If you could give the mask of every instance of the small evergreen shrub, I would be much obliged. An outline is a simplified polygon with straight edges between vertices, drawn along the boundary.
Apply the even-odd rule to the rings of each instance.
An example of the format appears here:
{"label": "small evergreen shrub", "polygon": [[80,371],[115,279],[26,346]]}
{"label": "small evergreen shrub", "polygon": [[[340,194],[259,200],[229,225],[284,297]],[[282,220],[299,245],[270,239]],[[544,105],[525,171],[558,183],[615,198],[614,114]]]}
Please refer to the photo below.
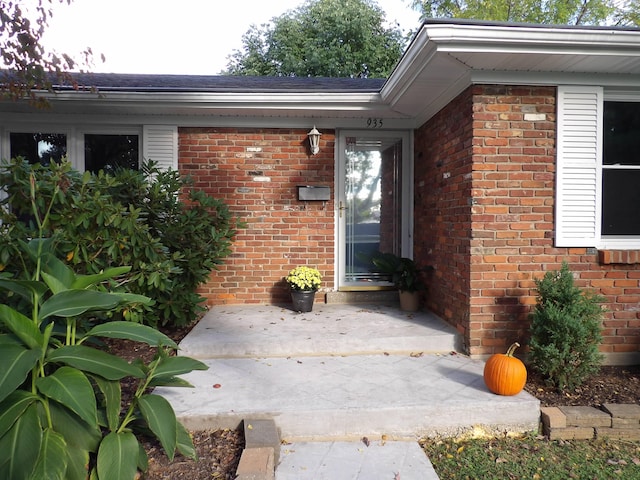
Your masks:
{"label": "small evergreen shrub", "polygon": [[[231,243],[235,234],[234,223],[227,206],[222,202],[193,189],[189,180],[181,177],[177,171],[160,171],[151,163],[146,163],[140,171],[118,170],[114,174],[77,172],[66,162],[49,166],[31,165],[20,158],[0,168],[0,184],[4,185],[7,196],[0,201],[4,207],[0,213],[0,269],[17,275],[33,266],[20,249],[19,242],[27,238],[34,238],[38,229],[37,218],[32,215],[33,208],[49,212],[44,234],[55,239],[56,254],[80,274],[95,274],[107,269],[124,265],[131,265],[131,271],[112,287],[154,298],[154,308],[142,305],[109,313],[129,320],[154,326],[163,325],[184,326],[195,320],[204,300],[197,292],[198,287],[207,281],[209,273],[230,254]],[[39,193],[33,198],[29,197],[31,186]]]}
{"label": "small evergreen shrub", "polygon": [[537,303],[532,316],[530,348],[530,357],[533,367],[542,374],[550,385],[560,390],[572,389],[582,384],[588,376],[598,371],[603,356],[599,353],[598,347],[602,340],[601,329],[603,310],[600,304],[604,301],[604,297],[583,291],[575,285],[573,276],[565,261],[560,271],[547,272],[543,278],[535,281],[538,292]]}

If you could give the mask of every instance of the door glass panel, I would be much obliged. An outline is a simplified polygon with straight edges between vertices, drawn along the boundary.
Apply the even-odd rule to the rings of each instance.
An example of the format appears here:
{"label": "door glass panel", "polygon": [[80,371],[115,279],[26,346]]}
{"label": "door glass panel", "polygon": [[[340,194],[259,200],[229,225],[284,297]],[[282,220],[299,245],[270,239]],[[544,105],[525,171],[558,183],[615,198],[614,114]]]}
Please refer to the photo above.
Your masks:
{"label": "door glass panel", "polygon": [[346,137],[345,207],[342,211],[345,217],[344,229],[345,249],[345,282],[350,283],[389,281],[384,275],[375,271],[370,260],[372,254],[377,251],[400,254],[401,211],[402,147],[402,138]]}

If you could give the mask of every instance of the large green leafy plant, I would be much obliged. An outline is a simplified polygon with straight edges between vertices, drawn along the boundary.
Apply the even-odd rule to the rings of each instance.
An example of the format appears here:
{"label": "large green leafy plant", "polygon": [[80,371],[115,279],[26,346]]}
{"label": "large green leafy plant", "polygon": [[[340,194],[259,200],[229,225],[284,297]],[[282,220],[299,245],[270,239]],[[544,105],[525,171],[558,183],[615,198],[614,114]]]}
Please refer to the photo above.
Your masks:
{"label": "large green leafy plant", "polygon": [[3,224],[0,228],[0,263],[6,270],[19,274],[30,261],[22,256],[18,239],[37,235],[37,228],[31,215],[30,182],[34,180],[39,193],[35,201],[40,210],[51,208],[45,234],[50,236],[55,232],[57,256],[67,259],[77,273],[94,274],[108,268],[130,264],[131,270],[120,279],[125,290],[153,298],[156,304],[153,310],[140,305],[122,311],[124,318],[153,326],[166,325],[182,326],[191,323],[202,309],[204,298],[197,293],[198,287],[207,281],[210,273],[230,252],[231,241],[235,233],[230,212],[224,203],[192,188],[190,181],[175,171],[160,171],[151,163],[146,163],[140,171],[120,170],[112,174],[79,173],[67,162],[47,166],[31,165],[18,158],[0,169],[0,184],[5,186],[8,195],[1,201],[6,207],[0,212]]}
{"label": "large green leafy plant", "polygon": [[[15,309],[3,302],[0,308],[0,479],[47,479],[74,480],[97,479],[132,480],[138,469],[145,470],[147,457],[136,436],[151,433],[158,438],[169,458],[173,459],[176,451],[193,458],[195,451],[189,434],[177,420],[171,405],[162,397],[149,392],[150,386],[189,386],[176,376],[197,369],[206,369],[206,365],[187,357],[170,356],[170,351],[178,347],[171,339],[151,327],[130,322],[114,321],[86,326],[87,316],[107,313],[124,305],[151,305],[151,299],[140,295],[109,291],[110,282],[129,271],[129,267],[112,268],[93,275],[78,275],[53,254],[54,240],[41,235],[28,241],[17,242],[34,267],[29,279],[16,279],[6,272],[0,276],[0,288],[5,298],[18,297],[22,300]],[[100,338],[116,338],[142,342],[158,347],[158,353],[149,364],[139,361],[130,363],[97,347]],[[138,387],[130,403],[122,408],[121,381],[125,377],[138,378]],[[51,211],[49,204],[41,220],[38,214],[35,180],[32,176],[30,196],[39,230],[43,233]],[[57,188],[53,195],[62,194]]]}
{"label": "large green leafy plant", "polygon": [[603,312],[601,305],[605,298],[580,289],[575,285],[573,276],[565,261],[560,271],[548,271],[542,279],[535,280],[538,291],[537,303],[532,315],[530,350],[530,358],[533,365],[546,379],[549,384],[560,390],[567,388],[572,389],[582,384],[588,376],[598,371],[602,357],[598,347],[602,340],[601,336]]}

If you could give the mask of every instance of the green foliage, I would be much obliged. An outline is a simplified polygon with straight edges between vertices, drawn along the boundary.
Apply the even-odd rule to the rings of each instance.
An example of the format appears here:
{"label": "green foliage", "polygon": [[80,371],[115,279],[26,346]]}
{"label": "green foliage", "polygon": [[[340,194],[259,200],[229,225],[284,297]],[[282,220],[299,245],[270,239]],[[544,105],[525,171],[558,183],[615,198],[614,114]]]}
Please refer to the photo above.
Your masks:
{"label": "green foliage", "polygon": [[423,13],[423,18],[461,18],[481,20],[558,25],[610,25],[623,26],[638,25],[638,7],[635,2],[619,2],[612,0],[551,0],[547,1],[537,0],[469,0],[460,2],[456,0],[412,0],[412,6]]}
{"label": "green foliage", "polygon": [[[50,209],[45,235],[55,235],[55,246],[58,256],[66,258],[77,272],[90,275],[115,266],[130,265],[132,270],[111,287],[155,298],[156,304],[154,310],[141,306],[122,309],[119,314],[126,319],[155,326],[159,324],[182,326],[192,322],[202,309],[203,298],[197,294],[198,287],[207,281],[209,273],[230,253],[231,240],[234,234],[229,211],[224,203],[192,189],[190,183],[175,171],[160,171],[151,164],[144,165],[142,171],[120,170],[111,176],[102,172],[95,175],[87,172],[83,175],[72,169],[69,163],[32,166],[19,158],[0,171],[0,181],[5,185],[8,196],[2,201],[8,206],[2,214],[3,225],[0,231],[0,264],[13,274],[31,270],[34,261],[22,254],[19,239],[33,237],[38,228],[37,219],[30,215],[33,201],[39,211]],[[28,198],[32,181],[38,194],[35,199]]]}
{"label": "green foliage", "polygon": [[376,268],[381,272],[391,276],[391,280],[400,292],[415,292],[424,288],[424,284],[421,278],[422,273],[425,269],[419,268],[415,261],[409,258],[401,257],[391,253],[385,253],[377,252],[372,256],[371,261]]}
{"label": "green foliage", "polygon": [[47,100],[36,90],[45,90],[52,91],[54,82],[59,85],[64,84],[77,87],[71,72],[90,66],[93,58],[92,49],[86,48],[81,54],[83,60],[77,61],[68,54],[56,52],[45,48],[41,41],[52,15],[52,4],[57,3],[71,3],[71,0],[39,0],[30,2],[29,8],[14,0],[0,0],[0,49],[3,66],[0,70],[0,95],[12,99],[29,98],[34,105],[41,106],[48,106]]}
{"label": "green foliage", "polygon": [[[136,436],[151,433],[157,437],[171,460],[177,451],[194,458],[193,444],[166,399],[146,392],[151,385],[182,386],[189,385],[175,377],[195,369],[207,369],[205,365],[193,359],[168,355],[178,347],[170,338],[150,327],[129,322],[113,321],[86,329],[79,315],[98,315],[122,306],[151,305],[149,297],[109,290],[109,285],[120,276],[129,272],[129,267],[112,268],[95,275],[79,275],[54,255],[55,242],[43,237],[52,209],[45,205],[44,215],[35,214],[39,235],[27,242],[20,242],[23,256],[31,260],[28,279],[17,280],[4,273],[0,279],[0,288],[5,298],[20,297],[28,308],[26,315],[4,303],[0,305],[0,363],[3,367],[0,377],[0,477],[9,480],[46,478],[72,480],[100,479],[131,480],[139,468],[147,464],[146,455]],[[107,352],[90,347],[102,338],[122,338],[158,346],[158,353],[150,363],[139,362],[132,364]],[[138,387],[130,403],[123,408],[120,381],[126,377],[138,378]],[[36,206],[35,176],[32,177],[30,196]],[[55,188],[53,194],[54,199],[61,190]]]}
{"label": "green foliage", "polygon": [[243,36],[243,50],[237,50],[228,57],[227,74],[235,75],[320,77],[357,77],[384,78],[388,76],[402,54],[404,43],[401,31],[396,28],[385,28],[384,12],[372,0],[308,0],[302,6],[279,17],[273,18],[271,24],[253,25]]}
{"label": "green foliage", "polygon": [[602,356],[599,352],[598,347],[602,339],[601,334],[603,311],[601,305],[605,298],[581,290],[574,283],[574,278],[565,261],[560,271],[547,272],[543,278],[535,281],[538,291],[537,304],[532,315],[530,350],[530,358],[534,367],[544,376],[549,384],[561,390],[566,388],[573,389],[578,386],[590,375],[598,371]]}
{"label": "green foliage", "polygon": [[615,479],[634,480],[638,478],[638,459],[639,447],[637,442],[599,440],[549,441],[533,433],[520,437],[503,436],[496,438],[449,439],[429,439],[421,442],[422,447],[432,463],[439,478],[450,480],[482,479],[487,480],[523,479],[565,480],[570,479]]}

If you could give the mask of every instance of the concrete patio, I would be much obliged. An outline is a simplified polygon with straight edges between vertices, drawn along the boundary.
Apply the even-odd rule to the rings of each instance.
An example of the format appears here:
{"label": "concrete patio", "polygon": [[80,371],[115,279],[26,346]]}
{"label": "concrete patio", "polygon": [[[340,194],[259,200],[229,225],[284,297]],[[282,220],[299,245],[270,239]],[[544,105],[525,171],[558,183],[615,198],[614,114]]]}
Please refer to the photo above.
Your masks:
{"label": "concrete patio", "polygon": [[[210,370],[193,372],[183,377],[196,387],[192,389],[158,389],[171,403],[181,421],[190,429],[235,428],[245,419],[273,419],[282,440],[295,446],[283,451],[275,477],[281,480],[331,478],[392,479],[390,471],[403,472],[401,479],[438,478],[424,473],[430,462],[416,462],[414,454],[408,455],[409,462],[390,465],[380,477],[345,473],[340,475],[330,468],[342,458],[360,472],[370,471],[367,461],[359,462],[344,451],[365,453],[362,437],[379,447],[381,442],[413,448],[419,438],[427,436],[454,436],[473,431],[502,432],[523,432],[537,429],[539,420],[539,402],[525,391],[512,397],[499,397],[487,391],[482,378],[484,363],[459,354],[460,340],[455,330],[428,312],[403,313],[394,305],[340,305],[316,304],[311,313],[300,313],[279,306],[222,306],[213,308],[182,341],[180,354],[201,359]],[[293,456],[283,452],[299,452]]]}

